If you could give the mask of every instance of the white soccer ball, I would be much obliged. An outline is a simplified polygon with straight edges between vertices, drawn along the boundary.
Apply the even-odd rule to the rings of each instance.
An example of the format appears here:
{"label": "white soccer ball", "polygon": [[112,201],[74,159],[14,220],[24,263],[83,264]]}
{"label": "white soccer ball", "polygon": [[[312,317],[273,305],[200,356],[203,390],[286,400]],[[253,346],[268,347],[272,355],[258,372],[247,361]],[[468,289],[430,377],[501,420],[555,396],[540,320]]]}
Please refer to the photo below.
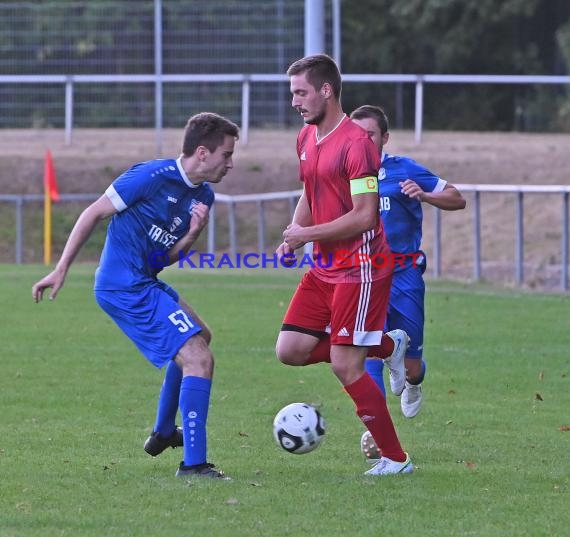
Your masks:
{"label": "white soccer ball", "polygon": [[276,414],[273,424],[273,431],[274,437],[278,445],[288,452],[296,454],[303,454],[312,451],[318,447],[324,438],[325,432],[325,421],[317,409],[310,405],[305,403],[293,403],[284,407]]}

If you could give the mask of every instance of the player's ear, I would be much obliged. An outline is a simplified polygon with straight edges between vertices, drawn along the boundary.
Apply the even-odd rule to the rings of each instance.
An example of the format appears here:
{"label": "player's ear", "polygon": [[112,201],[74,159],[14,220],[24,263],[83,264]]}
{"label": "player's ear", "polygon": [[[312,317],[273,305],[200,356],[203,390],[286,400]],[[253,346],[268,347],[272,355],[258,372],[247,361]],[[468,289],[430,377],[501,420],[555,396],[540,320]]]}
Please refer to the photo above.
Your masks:
{"label": "player's ear", "polygon": [[196,148],[196,155],[200,161],[204,161],[207,156],[209,152],[209,151],[205,146],[201,145]]}
{"label": "player's ear", "polygon": [[323,96],[323,97],[328,99],[329,98],[332,96],[332,89],[330,84],[326,82],[322,85],[321,89],[321,93]]}

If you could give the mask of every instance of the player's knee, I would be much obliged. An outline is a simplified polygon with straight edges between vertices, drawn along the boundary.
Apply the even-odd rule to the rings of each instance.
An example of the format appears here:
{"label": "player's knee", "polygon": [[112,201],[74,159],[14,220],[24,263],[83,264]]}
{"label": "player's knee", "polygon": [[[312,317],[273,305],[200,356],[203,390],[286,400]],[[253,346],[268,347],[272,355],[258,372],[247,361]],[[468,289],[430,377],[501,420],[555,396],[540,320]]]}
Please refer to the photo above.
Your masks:
{"label": "player's knee", "polygon": [[276,355],[279,361],[287,365],[292,365],[291,362],[292,356],[289,349],[284,345],[278,341],[275,348]]}
{"label": "player's knee", "polygon": [[280,362],[286,365],[303,365],[305,361],[305,355],[301,356],[297,350],[286,343],[278,340],[276,346],[276,355]]}
{"label": "player's knee", "polygon": [[214,362],[214,357],[206,341],[200,333],[188,340],[178,353],[176,359],[177,364],[181,367],[184,375],[189,375],[200,376],[206,378],[211,378],[213,374]]}
{"label": "player's knee", "polygon": [[334,361],[336,362],[331,362],[331,368],[333,372],[340,382],[344,385],[350,384],[354,374],[351,374],[350,367],[349,369],[348,364],[342,362],[338,362]]}

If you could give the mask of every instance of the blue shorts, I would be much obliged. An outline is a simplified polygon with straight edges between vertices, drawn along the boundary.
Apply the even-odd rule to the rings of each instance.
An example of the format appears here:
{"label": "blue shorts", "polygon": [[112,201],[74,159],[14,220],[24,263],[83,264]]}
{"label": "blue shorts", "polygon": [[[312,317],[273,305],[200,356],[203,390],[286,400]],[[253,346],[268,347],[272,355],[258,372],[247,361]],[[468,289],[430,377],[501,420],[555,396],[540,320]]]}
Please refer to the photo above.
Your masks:
{"label": "blue shorts", "polygon": [[95,290],[95,297],[99,305],[115,322],[119,327],[133,342],[144,356],[157,368],[161,368],[174,358],[180,349],[189,338],[200,332],[201,328],[189,314],[183,310],[178,301],[178,293],[164,282],[157,280],[157,282],[131,291],[110,291]]}
{"label": "blue shorts", "polygon": [[406,357],[421,359],[423,351],[424,323],[424,307],[425,285],[422,274],[423,270],[419,267],[412,267],[393,274],[391,293],[387,316],[386,331],[399,328],[406,331],[411,340]]}

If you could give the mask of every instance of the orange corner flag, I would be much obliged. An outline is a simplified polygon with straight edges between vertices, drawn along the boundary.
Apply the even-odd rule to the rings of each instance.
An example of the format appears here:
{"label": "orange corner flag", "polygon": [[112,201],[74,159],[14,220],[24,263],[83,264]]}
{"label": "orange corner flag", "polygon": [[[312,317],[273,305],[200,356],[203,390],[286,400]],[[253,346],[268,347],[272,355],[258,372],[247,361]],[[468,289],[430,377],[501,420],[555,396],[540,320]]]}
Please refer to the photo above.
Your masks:
{"label": "orange corner flag", "polygon": [[48,149],[45,156],[44,177],[44,262],[47,266],[51,263],[52,240],[52,211],[51,204],[60,200],[60,197],[51,153]]}
{"label": "orange corner flag", "polygon": [[50,151],[48,149],[45,156],[44,177],[44,187],[46,196],[49,195],[50,199],[55,202],[58,202],[60,198],[52,156]]}

